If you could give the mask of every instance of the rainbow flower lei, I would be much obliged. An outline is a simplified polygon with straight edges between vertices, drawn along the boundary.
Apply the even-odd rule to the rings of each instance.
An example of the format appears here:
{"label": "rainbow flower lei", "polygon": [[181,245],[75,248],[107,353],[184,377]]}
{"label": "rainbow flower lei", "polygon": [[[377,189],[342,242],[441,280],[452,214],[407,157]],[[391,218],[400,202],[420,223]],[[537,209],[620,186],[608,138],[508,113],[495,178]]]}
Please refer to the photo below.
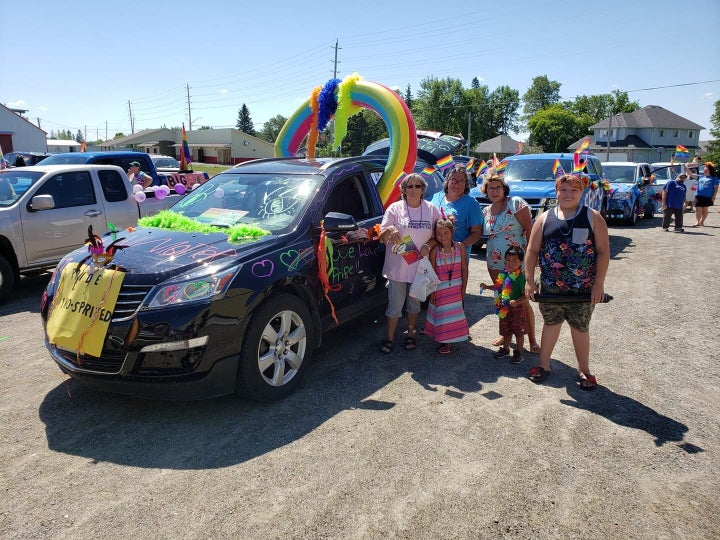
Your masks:
{"label": "rainbow flower lei", "polygon": [[521,273],[521,269],[515,270],[517,271],[507,273],[503,271],[500,272],[495,283],[495,288],[494,303],[498,316],[502,319],[506,317],[509,312],[511,299],[510,295],[515,281]]}

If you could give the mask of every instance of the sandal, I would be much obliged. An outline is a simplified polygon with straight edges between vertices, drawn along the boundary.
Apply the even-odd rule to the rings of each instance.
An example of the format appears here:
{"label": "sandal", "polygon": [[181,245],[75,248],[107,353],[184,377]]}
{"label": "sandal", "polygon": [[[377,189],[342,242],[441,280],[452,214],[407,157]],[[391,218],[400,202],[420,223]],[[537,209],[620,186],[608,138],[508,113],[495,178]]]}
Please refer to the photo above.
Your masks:
{"label": "sandal", "polygon": [[580,375],[579,380],[580,378],[580,389],[591,391],[596,389],[597,385],[596,376],[589,374],[585,375]]}
{"label": "sandal", "polygon": [[410,351],[415,349],[416,347],[416,341],[414,337],[409,337],[409,336],[405,338],[404,345],[405,350]]}
{"label": "sandal", "polygon": [[444,355],[452,353],[451,352],[451,347],[449,344],[445,343],[443,345],[442,343],[438,349],[439,353]]}
{"label": "sandal", "polygon": [[392,352],[393,346],[393,341],[389,340],[390,339],[386,339],[384,340],[383,340],[379,348],[380,352],[384,354],[388,354]]}
{"label": "sandal", "polygon": [[536,344],[531,345],[529,352],[533,354],[539,354],[541,350],[541,349],[540,345],[536,343]]}
{"label": "sandal", "polygon": [[533,382],[537,384],[543,381],[550,375],[550,371],[545,369],[540,366],[533,366],[529,372],[528,378]]}
{"label": "sandal", "polygon": [[506,356],[510,354],[510,350],[504,347],[501,347],[499,350],[494,353],[493,352],[493,357],[496,358],[501,358]]}

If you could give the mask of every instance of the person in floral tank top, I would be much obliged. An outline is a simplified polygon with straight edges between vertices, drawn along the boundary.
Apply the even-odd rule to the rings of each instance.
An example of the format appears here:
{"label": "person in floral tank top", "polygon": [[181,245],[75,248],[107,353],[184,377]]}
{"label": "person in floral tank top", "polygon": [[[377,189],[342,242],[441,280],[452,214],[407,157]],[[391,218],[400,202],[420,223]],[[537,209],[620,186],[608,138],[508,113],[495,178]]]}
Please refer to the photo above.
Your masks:
{"label": "person in floral tank top", "polygon": [[589,366],[590,339],[589,324],[595,303],[602,302],[604,294],[604,282],[610,261],[609,237],[606,222],[597,211],[580,205],[580,200],[585,186],[583,177],[566,174],[557,179],[555,183],[558,206],[541,215],[534,223],[528,244],[525,269],[526,275],[526,296],[534,301],[538,288],[534,278],[534,267],[539,261],[541,293],[551,295],[588,295],[588,301],[561,303],[540,302],[540,309],[544,322],[542,333],[539,365],[530,369],[529,378],[536,383],[542,382],[550,373],[550,359],[564,320],[569,324],[578,366],[579,383],[582,389],[591,390],[597,386],[596,377],[591,374]]}

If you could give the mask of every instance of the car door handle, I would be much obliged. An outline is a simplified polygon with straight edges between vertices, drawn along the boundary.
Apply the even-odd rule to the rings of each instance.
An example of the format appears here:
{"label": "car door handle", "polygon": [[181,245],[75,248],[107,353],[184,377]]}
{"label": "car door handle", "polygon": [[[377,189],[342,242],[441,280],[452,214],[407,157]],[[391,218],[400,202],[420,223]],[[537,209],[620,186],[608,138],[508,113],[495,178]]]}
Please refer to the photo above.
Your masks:
{"label": "car door handle", "polygon": [[102,212],[98,210],[88,210],[83,214],[89,217],[96,217],[102,215]]}

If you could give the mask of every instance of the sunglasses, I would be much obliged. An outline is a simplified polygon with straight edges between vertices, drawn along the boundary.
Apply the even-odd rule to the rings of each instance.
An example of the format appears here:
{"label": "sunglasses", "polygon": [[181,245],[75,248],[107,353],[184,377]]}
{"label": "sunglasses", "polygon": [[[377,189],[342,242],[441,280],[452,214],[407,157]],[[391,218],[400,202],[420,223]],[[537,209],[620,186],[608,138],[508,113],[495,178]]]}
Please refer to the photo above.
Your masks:
{"label": "sunglasses", "polygon": [[408,184],[407,186],[406,184],[406,189],[413,188],[419,189],[423,189],[424,187],[424,185],[420,184]]}

